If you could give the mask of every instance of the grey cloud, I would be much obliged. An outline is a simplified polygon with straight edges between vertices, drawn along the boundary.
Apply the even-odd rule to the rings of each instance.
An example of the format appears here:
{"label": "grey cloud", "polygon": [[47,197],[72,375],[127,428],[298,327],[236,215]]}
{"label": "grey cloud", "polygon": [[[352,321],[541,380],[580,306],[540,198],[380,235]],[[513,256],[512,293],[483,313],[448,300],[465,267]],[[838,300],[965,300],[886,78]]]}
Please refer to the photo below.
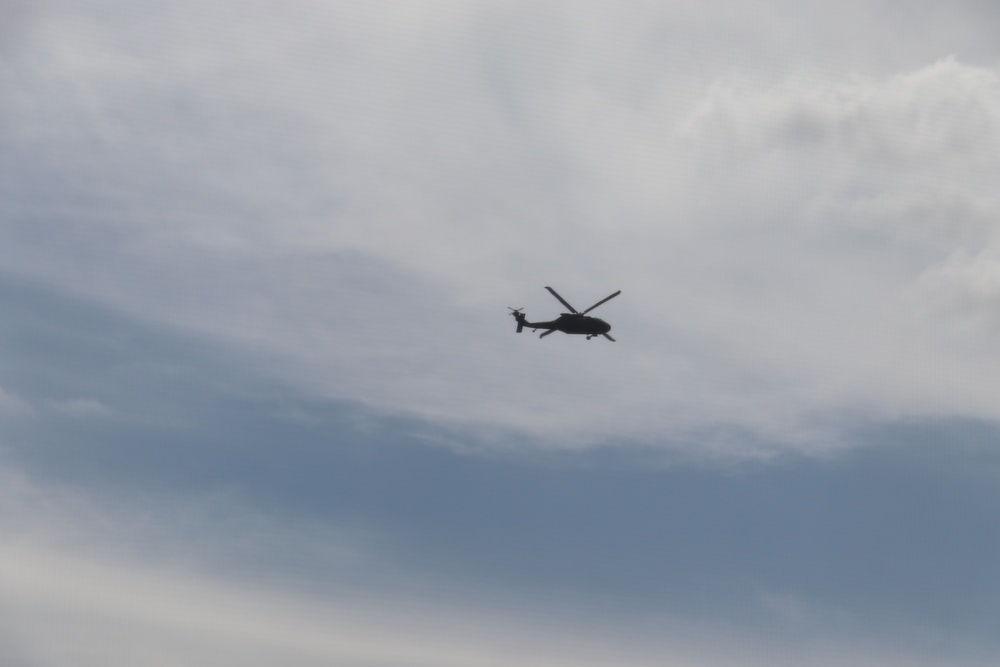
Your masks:
{"label": "grey cloud", "polygon": [[[749,10],[743,2],[641,3],[628,13],[595,2],[441,4],[187,1],[156,7],[102,1],[40,4],[30,31],[2,54],[0,127],[0,478],[2,661],[37,665],[134,663],[144,649],[184,663],[407,663],[416,641],[426,664],[636,663],[767,664],[993,664],[996,653],[996,279],[996,11],[970,3],[780,2]],[[541,287],[550,283],[578,306],[623,289],[601,312],[614,326],[618,344],[514,333],[506,305],[544,316],[561,309]]]}
{"label": "grey cloud", "polygon": [[[709,465],[690,449],[718,446],[704,436],[673,457],[656,448],[606,446],[586,451],[540,452],[536,441],[516,443],[508,431],[478,447],[472,434],[448,430],[446,421],[393,420],[355,404],[316,400],[313,391],[275,381],[263,360],[220,345],[211,337],[178,333],[7,276],[0,294],[9,311],[0,326],[7,391],[44,408],[85,395],[115,409],[114,419],[44,418],[1,420],[0,525],[8,539],[0,550],[4,611],[15,620],[16,654],[46,665],[48,651],[92,651],[93,664],[111,664],[122,634],[177,659],[249,660],[241,647],[254,646],[269,660],[302,654],[320,636],[308,624],[290,635],[284,620],[310,614],[327,630],[372,609],[371,642],[327,644],[318,654],[329,660],[355,649],[360,659],[379,660],[381,643],[398,641],[426,618],[451,629],[457,616],[477,627],[515,626],[539,613],[525,630],[548,660],[547,647],[595,636],[619,657],[636,648],[636,662],[698,657],[707,664],[746,664],[746,646],[768,637],[756,654],[769,664],[834,645],[841,664],[913,664],[914,654],[932,663],[943,654],[954,664],[997,651],[992,616],[995,588],[996,426],[938,421],[858,428],[850,434],[857,451],[824,458],[774,457],[774,444],[737,432],[727,444],[728,466]],[[757,447],[770,465],[732,462]],[[240,629],[255,629],[248,644],[232,643]],[[466,645],[447,630],[436,643]],[[461,453],[438,445],[440,440],[464,443]],[[467,648],[473,657],[485,650],[474,640]],[[388,628],[379,620],[401,609]],[[483,631],[488,645],[503,637]],[[52,627],[67,628],[54,643]]]}

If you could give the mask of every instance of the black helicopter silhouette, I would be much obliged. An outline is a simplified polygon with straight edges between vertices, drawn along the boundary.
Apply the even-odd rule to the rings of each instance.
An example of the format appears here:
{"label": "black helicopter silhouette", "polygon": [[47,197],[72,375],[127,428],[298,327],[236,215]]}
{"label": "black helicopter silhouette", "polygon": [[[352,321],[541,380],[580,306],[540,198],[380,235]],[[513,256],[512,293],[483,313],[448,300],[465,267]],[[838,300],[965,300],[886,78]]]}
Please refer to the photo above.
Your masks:
{"label": "black helicopter silhouette", "polygon": [[541,339],[557,330],[569,334],[583,334],[587,336],[587,340],[599,335],[616,342],[607,332],[612,328],[608,323],[598,318],[585,315],[587,313],[620,294],[621,290],[617,291],[583,311],[579,312],[557,293],[551,286],[544,287],[571,312],[562,314],[555,320],[544,322],[528,322],[522,308],[509,308],[517,322],[517,333],[521,332],[524,327],[529,327],[534,330],[541,329],[549,329],[540,335]]}

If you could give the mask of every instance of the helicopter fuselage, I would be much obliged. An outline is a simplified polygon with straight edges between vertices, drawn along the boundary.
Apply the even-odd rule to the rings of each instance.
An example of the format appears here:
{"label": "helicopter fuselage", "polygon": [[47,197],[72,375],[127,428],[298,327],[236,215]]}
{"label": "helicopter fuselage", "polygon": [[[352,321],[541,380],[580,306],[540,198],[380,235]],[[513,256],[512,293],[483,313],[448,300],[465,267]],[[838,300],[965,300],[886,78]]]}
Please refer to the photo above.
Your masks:
{"label": "helicopter fuselage", "polygon": [[537,330],[541,329],[556,330],[568,334],[579,334],[591,336],[601,335],[610,331],[611,327],[608,323],[599,318],[580,314],[564,313],[554,320],[545,322],[533,322],[523,321],[522,326]]}

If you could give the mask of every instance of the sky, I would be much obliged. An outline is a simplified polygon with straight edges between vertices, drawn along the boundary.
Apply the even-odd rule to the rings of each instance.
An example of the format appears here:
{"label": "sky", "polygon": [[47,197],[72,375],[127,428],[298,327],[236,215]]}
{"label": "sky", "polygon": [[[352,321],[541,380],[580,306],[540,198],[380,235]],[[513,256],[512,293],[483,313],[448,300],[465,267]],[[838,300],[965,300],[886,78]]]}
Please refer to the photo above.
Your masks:
{"label": "sky", "polygon": [[[1000,657],[1000,382],[1000,9],[980,0],[575,2],[242,1],[0,0],[0,662],[13,667],[211,665],[388,667],[465,666],[995,665]],[[564,310],[545,288],[549,284],[579,310],[620,289],[599,311],[618,341],[516,331],[508,306],[544,321]]]}

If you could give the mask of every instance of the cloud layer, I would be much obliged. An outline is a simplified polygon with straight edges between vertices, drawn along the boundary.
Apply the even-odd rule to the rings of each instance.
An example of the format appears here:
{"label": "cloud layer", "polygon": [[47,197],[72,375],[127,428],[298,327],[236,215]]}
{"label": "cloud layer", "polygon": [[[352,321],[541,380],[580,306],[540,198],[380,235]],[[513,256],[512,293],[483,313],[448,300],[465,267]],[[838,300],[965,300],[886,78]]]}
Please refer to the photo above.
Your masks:
{"label": "cloud layer", "polygon": [[[989,3],[813,2],[633,2],[627,9],[594,2],[451,3],[182,0],[154,8],[109,0],[0,2],[0,528],[0,662],[18,666],[203,664],[490,665],[975,665],[996,663],[996,456],[1000,197],[1000,17]],[[623,294],[599,309],[619,342],[515,333],[508,305],[545,319],[562,310],[542,286],[551,285],[580,309],[621,288]]]}
{"label": "cloud layer", "polygon": [[[4,70],[6,165],[3,267],[152,321],[244,347],[271,370],[321,395],[481,429],[507,426],[545,439],[683,441],[704,430],[743,432],[784,443],[837,441],[838,419],[940,415],[998,418],[993,357],[997,199],[994,192],[1000,98],[996,70],[936,52],[893,72],[899,63],[867,53],[833,67],[835,46],[794,46],[798,67],[784,68],[772,50],[789,47],[787,25],[747,15],[728,28],[763,40],[724,50],[700,49],[673,63],[682,27],[716,37],[726,34],[725,12],[645,9],[631,16],[552,3],[534,8],[486,8],[471,4],[406,10],[375,4],[362,8],[301,2],[278,13],[266,3],[231,12],[225,3],[121,11],[113,22],[95,20],[100,3],[34,18],[32,35]],[[540,344],[510,337],[503,306],[525,306],[542,317],[561,309],[540,289],[552,283],[579,306],[622,288],[623,296],[602,308],[624,343],[612,349],[551,338]],[[917,57],[916,27],[889,41]],[[952,29],[980,30],[971,11],[949,17]]]}

